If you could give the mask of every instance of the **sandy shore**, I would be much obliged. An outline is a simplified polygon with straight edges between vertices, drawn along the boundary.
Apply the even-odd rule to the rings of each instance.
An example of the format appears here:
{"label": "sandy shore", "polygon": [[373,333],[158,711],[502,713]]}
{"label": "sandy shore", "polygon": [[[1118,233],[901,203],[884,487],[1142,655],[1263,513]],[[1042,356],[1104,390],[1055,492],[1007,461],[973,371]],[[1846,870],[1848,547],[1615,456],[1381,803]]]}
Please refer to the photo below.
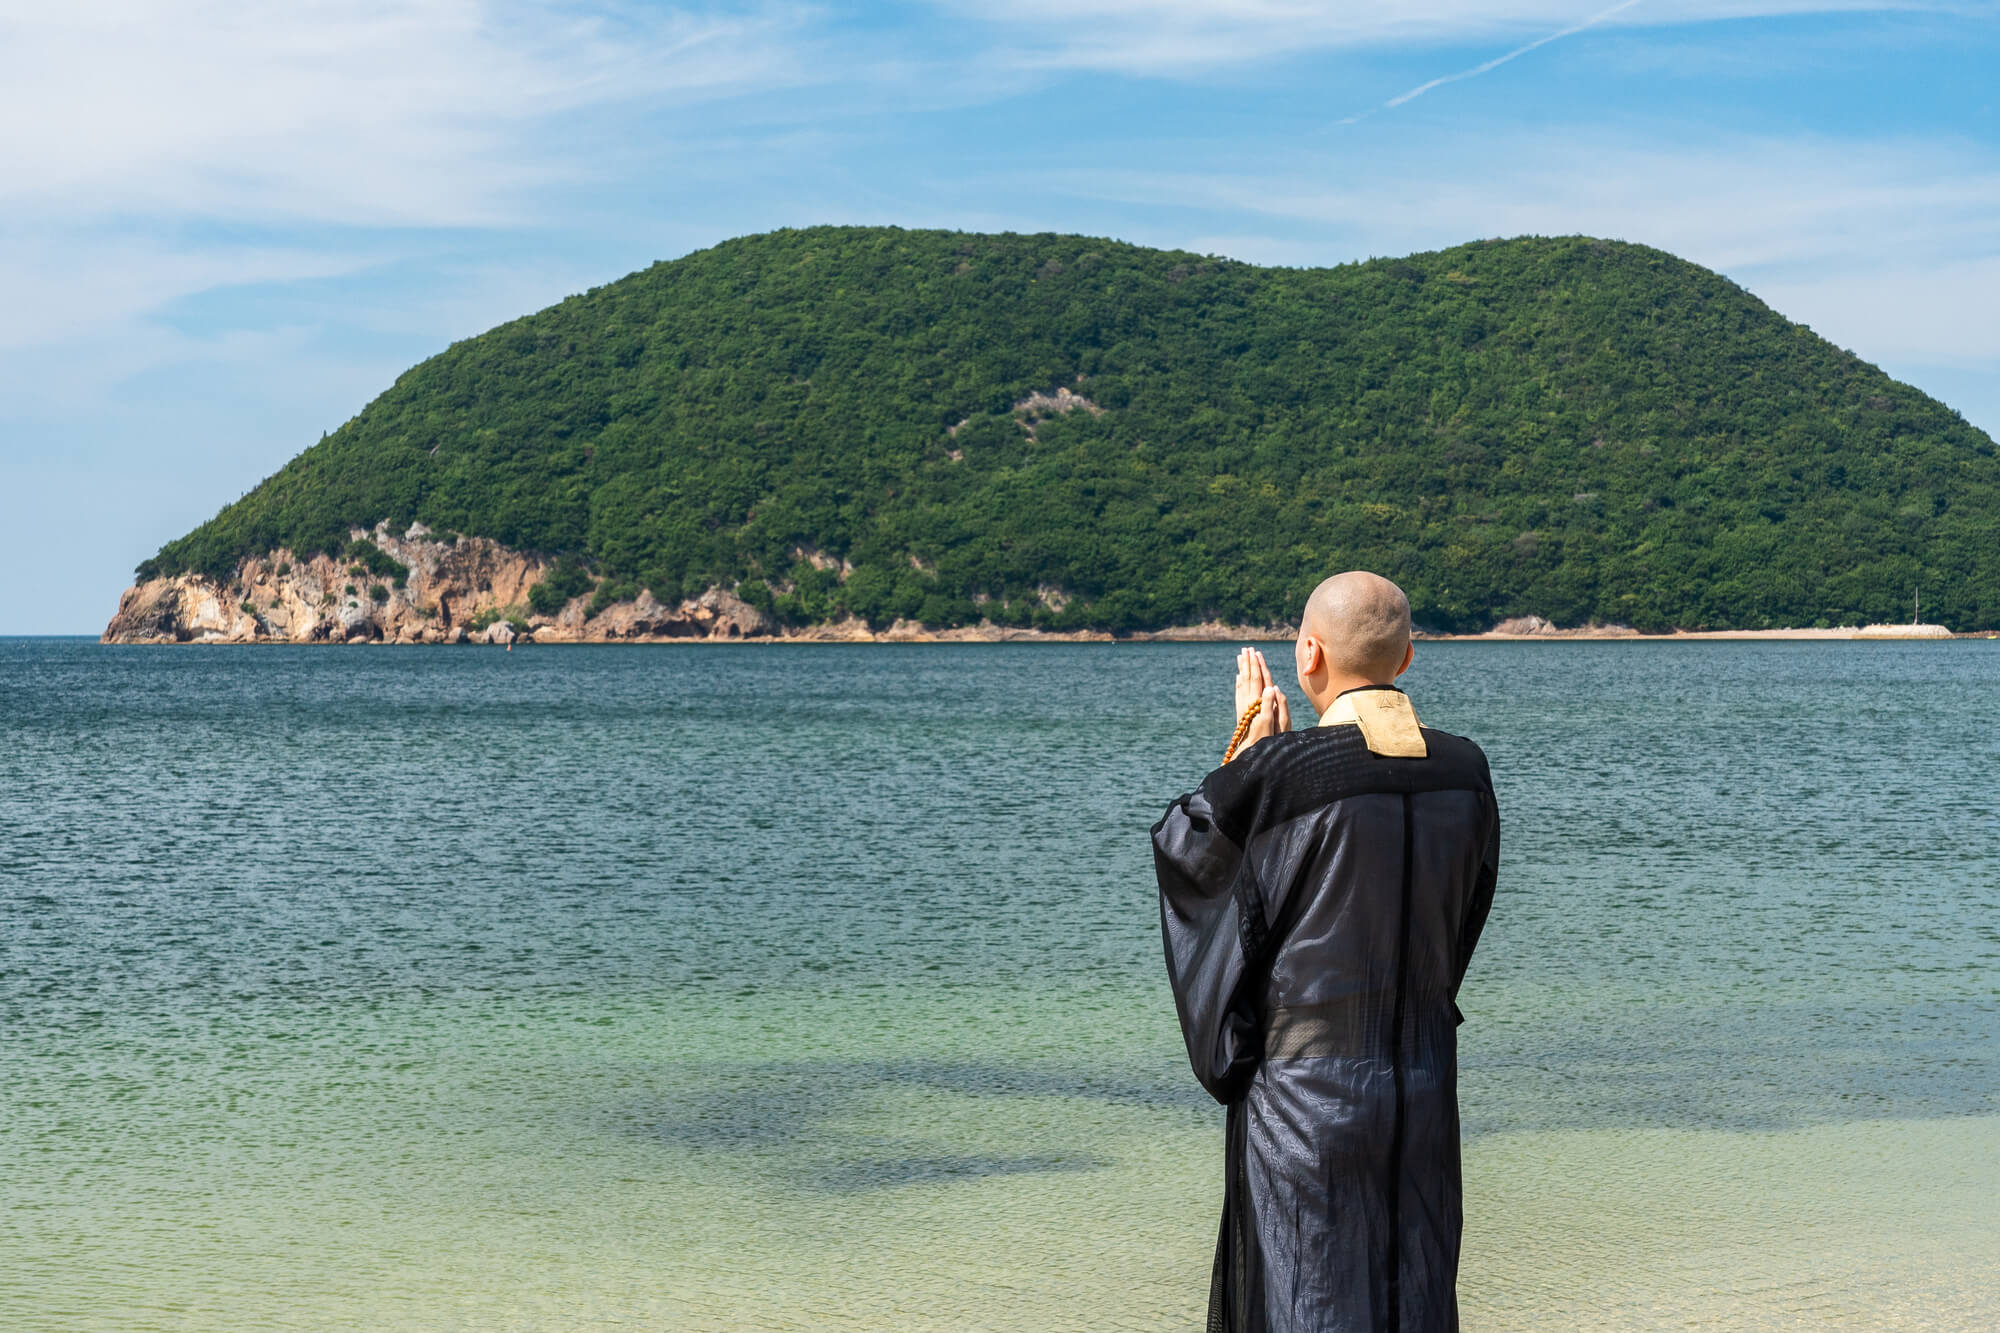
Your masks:
{"label": "sandy shore", "polygon": [[[881,631],[870,631],[856,621],[841,625],[811,627],[760,637],[763,641],[917,643],[1291,642],[1297,635],[1296,626],[1234,626],[1218,622],[1117,635],[1095,630],[1062,632],[1002,627],[988,624],[936,631],[905,621]],[[1900,626],[1785,628],[1758,630],[1676,631],[1648,635],[1626,626],[1598,626],[1564,629],[1546,626],[1517,632],[1504,627],[1476,634],[1448,634],[1416,630],[1415,638],[1431,642],[1636,641],[1640,642],[1917,640],[1945,638],[1994,638],[1989,632],[1950,636],[1941,633],[1903,634]]]}
{"label": "sandy shore", "polygon": [[1418,634],[1420,638],[1433,641],[1497,641],[1514,642],[1627,640],[1653,642],[1738,640],[1853,640],[1858,634],[1856,627],[1713,631],[1674,631],[1662,634],[1643,634],[1628,627],[1589,627],[1570,629],[1551,629],[1522,633],[1509,633],[1496,630],[1477,634]]}
{"label": "sandy shore", "polygon": [[1674,631],[1662,634],[1643,634],[1625,627],[1599,627],[1520,633],[1487,632],[1478,634],[1430,634],[1419,631],[1416,637],[1425,641],[1463,642],[1626,641],[1654,642],[1747,641],[1878,641],[1893,642],[1942,641],[1946,639],[1994,639],[2000,636],[1990,632],[1945,635],[1864,633],[1855,627],[1711,631]]}
{"label": "sandy shore", "polygon": [[[901,622],[887,630],[873,633],[851,627],[817,627],[783,636],[810,641],[942,642],[1290,642],[1298,634],[1295,626],[1233,626],[1217,622],[1116,636],[1100,631],[1054,632],[996,627],[991,624],[937,631]],[[1640,642],[1916,640],[1954,638],[1996,638],[1990,631],[1952,636],[1939,627],[1925,626],[1915,634],[1898,625],[1845,626],[1826,628],[1782,628],[1758,630],[1675,631],[1648,635],[1626,626],[1597,626],[1563,629],[1542,623],[1538,628],[1515,630],[1505,621],[1500,628],[1476,634],[1453,634],[1416,631],[1415,638],[1432,642],[1636,641]]]}
{"label": "sandy shore", "polygon": [[[1285,626],[1252,627],[1205,624],[1115,635],[1102,630],[1048,631],[986,625],[935,630],[900,622],[887,630],[873,631],[853,625],[817,626],[738,638],[635,638],[632,642],[692,643],[807,643],[950,644],[1037,643],[1048,644],[1177,642],[1228,643],[1291,643],[1296,637],[1297,629]],[[2000,638],[1992,632],[1951,635],[1864,634],[1854,627],[1708,631],[1677,631],[1647,635],[1626,627],[1589,627],[1514,633],[1497,630],[1474,634],[1448,634],[1417,630],[1414,637],[1423,642],[1568,642],[1589,641],[1658,643],[1720,641],[1873,641],[1902,642]],[[537,633],[537,642],[568,642]]]}

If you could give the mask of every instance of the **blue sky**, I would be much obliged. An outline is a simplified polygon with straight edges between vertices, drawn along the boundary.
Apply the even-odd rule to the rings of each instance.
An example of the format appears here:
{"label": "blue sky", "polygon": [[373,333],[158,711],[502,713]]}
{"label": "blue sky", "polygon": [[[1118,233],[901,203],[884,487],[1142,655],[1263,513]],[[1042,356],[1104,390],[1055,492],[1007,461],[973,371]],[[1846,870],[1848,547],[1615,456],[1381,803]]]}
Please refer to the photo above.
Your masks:
{"label": "blue sky", "polygon": [[937,0],[867,5],[676,5],[518,0],[70,0],[0,17],[0,262],[0,633],[96,633],[137,563],[349,417],[409,365],[455,340],[643,266],[746,232],[822,221],[1089,233],[1270,263],[1322,264],[1520,233],[1587,233],[1655,244],[1728,274],[1774,306],[2000,433],[2000,2],[1917,5],[1768,0],[1400,0]]}

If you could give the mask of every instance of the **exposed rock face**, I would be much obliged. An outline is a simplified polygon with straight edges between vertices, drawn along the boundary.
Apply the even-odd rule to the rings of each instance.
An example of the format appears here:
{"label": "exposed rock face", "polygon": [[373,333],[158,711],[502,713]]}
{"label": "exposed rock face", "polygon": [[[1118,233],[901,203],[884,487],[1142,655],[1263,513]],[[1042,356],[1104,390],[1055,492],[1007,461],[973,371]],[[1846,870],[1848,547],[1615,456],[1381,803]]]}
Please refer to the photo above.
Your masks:
{"label": "exposed rock face", "polygon": [[196,574],[153,580],[128,590],[102,637],[104,642],[479,643],[505,644],[521,636],[545,642],[768,637],[778,632],[776,622],[726,589],[715,589],[671,607],[646,594],[589,618],[587,594],[574,599],[552,617],[531,612],[528,592],[549,570],[549,562],[481,538],[439,541],[419,524],[397,537],[381,524],[374,531],[353,530],[409,569],[404,586],[323,554],[304,559],[284,549],[244,561],[226,587]]}
{"label": "exposed rock face", "polygon": [[1636,629],[1623,625],[1594,623],[1579,627],[1561,628],[1537,614],[1504,619],[1484,634],[1436,636],[1418,632],[1414,637],[1489,638],[1604,639],[1641,637]]}
{"label": "exposed rock face", "polygon": [[1018,422],[1030,438],[1035,438],[1038,424],[1051,417],[1076,410],[1083,410],[1094,416],[1103,414],[1105,409],[1088,398],[1074,392],[1066,386],[1059,387],[1052,393],[1034,392],[1014,404],[1012,410]]}
{"label": "exposed rock face", "polygon": [[[532,613],[529,592],[549,571],[551,562],[479,537],[442,541],[418,524],[397,537],[380,524],[374,531],[352,530],[409,569],[405,583],[354,569],[354,561],[321,555],[303,559],[283,549],[244,561],[227,586],[195,574],[153,580],[127,590],[101,640],[118,643],[404,643],[509,645],[514,643],[790,640],[816,642],[1109,641],[1113,636],[1100,631],[1052,632],[991,624],[937,630],[906,620],[877,631],[859,618],[795,629],[784,627],[729,589],[716,588],[670,605],[648,591],[589,616],[590,594],[576,597],[551,616]],[[1288,638],[1294,631],[1285,626],[1243,627],[1215,623],[1129,636],[1136,639],[1230,640]],[[1059,590],[1046,589],[1042,600],[1058,611],[1066,602]]]}
{"label": "exposed rock face", "polygon": [[[613,605],[587,623],[577,614],[573,635],[576,640],[619,641],[702,638],[715,639],[770,637],[779,629],[771,618],[747,604],[731,592],[712,588],[698,597],[670,607],[645,590],[633,601]],[[548,642],[550,636],[537,629],[536,639]],[[568,633],[571,627],[557,626]]]}

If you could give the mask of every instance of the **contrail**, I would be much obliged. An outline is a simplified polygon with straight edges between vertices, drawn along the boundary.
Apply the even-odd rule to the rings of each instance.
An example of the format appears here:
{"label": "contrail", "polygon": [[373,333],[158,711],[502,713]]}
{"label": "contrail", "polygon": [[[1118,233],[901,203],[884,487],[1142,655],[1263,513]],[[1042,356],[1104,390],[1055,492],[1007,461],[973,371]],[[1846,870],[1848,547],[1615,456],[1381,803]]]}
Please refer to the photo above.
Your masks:
{"label": "contrail", "polygon": [[[1378,110],[1392,109],[1405,104],[1440,86],[1475,77],[1490,71],[1554,41],[1589,29],[1617,14],[1638,4],[1641,0],[1621,0],[1621,2],[1565,29],[1546,35],[1474,67],[1428,81],[1385,102]],[[1369,113],[1363,113],[1338,122],[1343,124],[1354,123]]]}

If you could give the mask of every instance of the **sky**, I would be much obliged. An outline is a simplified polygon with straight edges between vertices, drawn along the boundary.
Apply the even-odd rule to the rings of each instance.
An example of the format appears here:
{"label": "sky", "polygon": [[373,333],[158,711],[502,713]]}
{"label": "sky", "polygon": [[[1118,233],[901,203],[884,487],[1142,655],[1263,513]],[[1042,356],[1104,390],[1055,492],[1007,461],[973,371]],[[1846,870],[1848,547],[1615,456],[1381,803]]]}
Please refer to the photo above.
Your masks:
{"label": "sky", "polygon": [[747,233],[822,222],[1084,233],[1271,264],[1322,265],[1517,234],[1587,234],[1653,244],[1724,273],[1780,311],[2000,433],[2000,0],[1912,4],[1833,0],[910,0],[906,3],[676,5],[635,0],[0,0],[0,603],[0,634],[98,633],[135,566],[353,415],[409,366],[458,340],[644,266]]}

